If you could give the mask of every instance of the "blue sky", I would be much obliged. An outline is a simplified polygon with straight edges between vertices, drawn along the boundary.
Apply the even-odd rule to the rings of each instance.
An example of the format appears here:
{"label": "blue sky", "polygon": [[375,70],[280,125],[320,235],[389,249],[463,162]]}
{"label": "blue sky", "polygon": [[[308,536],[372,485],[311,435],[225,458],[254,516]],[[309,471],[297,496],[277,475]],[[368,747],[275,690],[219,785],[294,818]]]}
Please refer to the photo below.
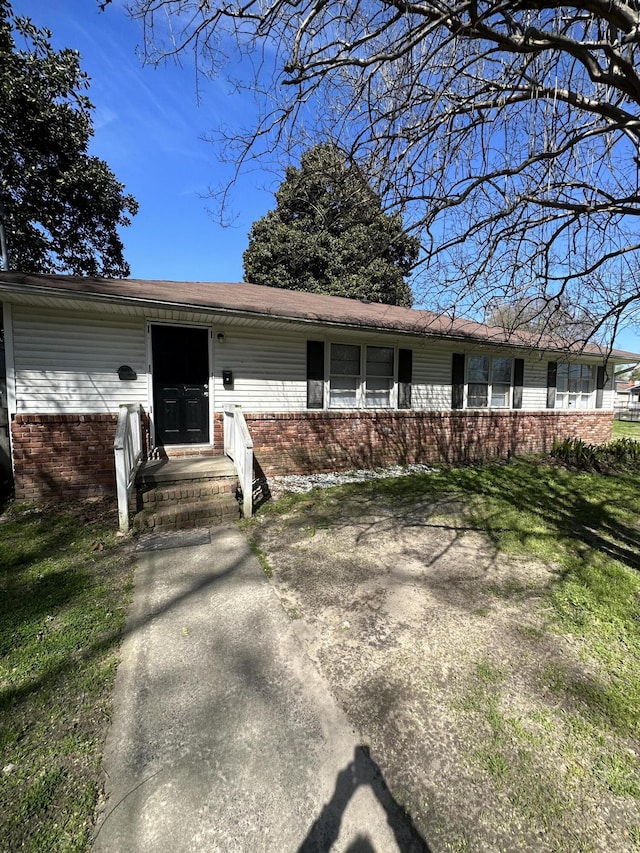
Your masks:
{"label": "blue sky", "polygon": [[145,279],[239,281],[243,278],[242,257],[251,223],[274,206],[273,192],[278,182],[273,183],[269,192],[255,186],[265,180],[252,175],[236,188],[232,202],[235,215],[233,226],[222,228],[208,210],[216,206],[206,195],[209,187],[220,184],[228,172],[217,160],[215,146],[200,138],[223,121],[232,124],[243,121],[247,105],[231,94],[223,79],[200,88],[200,101],[198,105],[193,67],[143,67],[136,54],[141,42],[141,28],[125,14],[118,0],[100,14],[96,0],[12,0],[13,10],[52,30],[54,48],[70,47],[80,51],[82,68],[91,78],[89,96],[95,106],[92,153],[106,160],[116,176],[140,203],[140,211],[122,235],[132,277]]}
{"label": "blue sky", "polygon": [[[106,160],[118,179],[138,201],[141,207],[131,226],[122,232],[126,256],[134,278],[188,281],[239,281],[243,279],[242,258],[251,224],[274,206],[273,194],[280,181],[272,175],[255,172],[248,174],[234,187],[230,202],[234,214],[233,224],[223,228],[214,217],[215,203],[206,197],[209,187],[222,184],[229,175],[228,168],[219,162],[215,146],[201,138],[222,123],[235,127],[247,125],[252,104],[232,91],[223,77],[205,84],[200,80],[199,99],[196,95],[195,71],[186,59],[184,66],[143,67],[137,55],[143,37],[139,25],[125,14],[121,0],[114,0],[104,13],[99,12],[96,0],[12,0],[13,10],[52,30],[54,48],[69,47],[80,50],[82,68],[91,77],[90,97],[95,106],[92,153]],[[640,333],[629,328],[618,335],[616,347],[640,353]]]}

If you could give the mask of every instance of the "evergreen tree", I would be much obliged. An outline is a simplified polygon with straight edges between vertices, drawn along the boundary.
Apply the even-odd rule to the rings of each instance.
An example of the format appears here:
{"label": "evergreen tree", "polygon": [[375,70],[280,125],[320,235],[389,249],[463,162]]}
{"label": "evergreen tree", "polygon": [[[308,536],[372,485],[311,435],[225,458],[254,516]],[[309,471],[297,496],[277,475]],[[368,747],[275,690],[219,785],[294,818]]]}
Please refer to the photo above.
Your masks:
{"label": "evergreen tree", "polygon": [[358,165],[346,163],[337,146],[329,143],[315,146],[302,155],[300,167],[287,167],[285,179],[276,193],[277,208],[254,223],[249,234],[249,245],[243,256],[245,279],[253,283],[316,293],[321,293],[409,307],[412,303],[411,289],[405,280],[417,260],[420,242],[404,230],[401,217],[384,213],[380,198],[368,183]]}
{"label": "evergreen tree", "polygon": [[11,268],[34,273],[66,272],[81,275],[127,276],[129,272],[117,228],[129,224],[128,214],[136,214],[137,203],[123,188],[105,162],[88,154],[88,143],[93,132],[91,114],[93,107],[85,93],[89,84],[87,75],[81,71],[79,53],[70,49],[55,51],[50,44],[51,32],[35,27],[29,19],[16,17],[8,0],[0,0],[0,204],[3,208]]}

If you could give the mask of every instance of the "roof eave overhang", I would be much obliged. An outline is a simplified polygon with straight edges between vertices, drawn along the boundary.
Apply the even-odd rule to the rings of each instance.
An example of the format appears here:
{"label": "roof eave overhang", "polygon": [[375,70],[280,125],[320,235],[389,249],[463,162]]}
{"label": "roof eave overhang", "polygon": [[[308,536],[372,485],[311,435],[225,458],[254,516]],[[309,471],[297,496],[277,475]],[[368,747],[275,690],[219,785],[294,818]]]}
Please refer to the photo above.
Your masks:
{"label": "roof eave overhang", "polygon": [[0,282],[0,293],[30,295],[34,294],[48,298],[72,299],[91,302],[97,305],[126,305],[145,308],[206,314],[215,314],[227,317],[260,321],[270,320],[280,322],[334,328],[360,330],[411,337],[420,337],[451,342],[500,347],[526,352],[535,352],[543,358],[546,353],[571,355],[623,364],[640,362],[640,354],[602,351],[598,353],[571,350],[567,347],[552,347],[530,343],[497,340],[451,331],[434,331],[387,326],[354,321],[340,321],[319,317],[307,317],[247,309],[237,309],[224,306],[144,298],[128,295],[118,295],[75,290],[30,284]]}

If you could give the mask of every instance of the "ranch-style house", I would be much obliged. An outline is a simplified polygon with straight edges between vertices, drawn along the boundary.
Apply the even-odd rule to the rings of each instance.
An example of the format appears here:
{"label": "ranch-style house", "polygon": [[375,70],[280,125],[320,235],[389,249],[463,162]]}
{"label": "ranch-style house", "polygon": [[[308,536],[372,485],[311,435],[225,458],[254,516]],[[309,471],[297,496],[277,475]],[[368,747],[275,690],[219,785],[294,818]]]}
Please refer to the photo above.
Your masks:
{"label": "ranch-style house", "polygon": [[412,462],[453,462],[549,450],[554,438],[579,437],[590,442],[603,442],[611,438],[614,401],[614,365],[640,361],[640,356],[590,345],[580,351],[551,338],[541,341],[523,333],[509,337],[502,329],[416,310],[240,283],[189,283],[30,275],[3,271],[0,281],[6,367],[6,411],[16,498],[96,497],[117,491],[114,446],[119,419],[128,415],[140,436],[134,460],[223,455],[226,448],[224,420],[241,418],[253,455],[251,478],[264,480],[275,474],[324,471]]}

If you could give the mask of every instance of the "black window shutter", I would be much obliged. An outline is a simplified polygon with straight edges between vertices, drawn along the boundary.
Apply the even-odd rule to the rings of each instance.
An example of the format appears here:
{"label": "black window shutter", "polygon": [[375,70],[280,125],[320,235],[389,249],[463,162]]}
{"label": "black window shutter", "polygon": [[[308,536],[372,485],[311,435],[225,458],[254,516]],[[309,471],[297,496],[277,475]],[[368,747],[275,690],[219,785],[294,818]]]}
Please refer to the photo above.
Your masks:
{"label": "black window shutter", "polygon": [[308,340],[307,343],[307,408],[317,408],[322,409],[324,404],[324,342]]}
{"label": "black window shutter", "polygon": [[514,361],[513,388],[513,408],[518,409],[522,408],[523,396],[524,364],[524,360],[517,357]]}
{"label": "black window shutter", "polygon": [[548,362],[547,381],[547,403],[546,407],[549,409],[555,408],[556,396],[557,374],[557,362]]}
{"label": "black window shutter", "polygon": [[606,378],[605,367],[602,365],[597,367],[596,386],[596,408],[603,408],[603,394]]}
{"label": "black window shutter", "polygon": [[398,409],[411,409],[412,383],[412,350],[408,349],[398,349]]}
{"label": "black window shutter", "polygon": [[464,391],[465,355],[461,353],[453,353],[452,360],[452,409],[462,409],[464,404]]}

